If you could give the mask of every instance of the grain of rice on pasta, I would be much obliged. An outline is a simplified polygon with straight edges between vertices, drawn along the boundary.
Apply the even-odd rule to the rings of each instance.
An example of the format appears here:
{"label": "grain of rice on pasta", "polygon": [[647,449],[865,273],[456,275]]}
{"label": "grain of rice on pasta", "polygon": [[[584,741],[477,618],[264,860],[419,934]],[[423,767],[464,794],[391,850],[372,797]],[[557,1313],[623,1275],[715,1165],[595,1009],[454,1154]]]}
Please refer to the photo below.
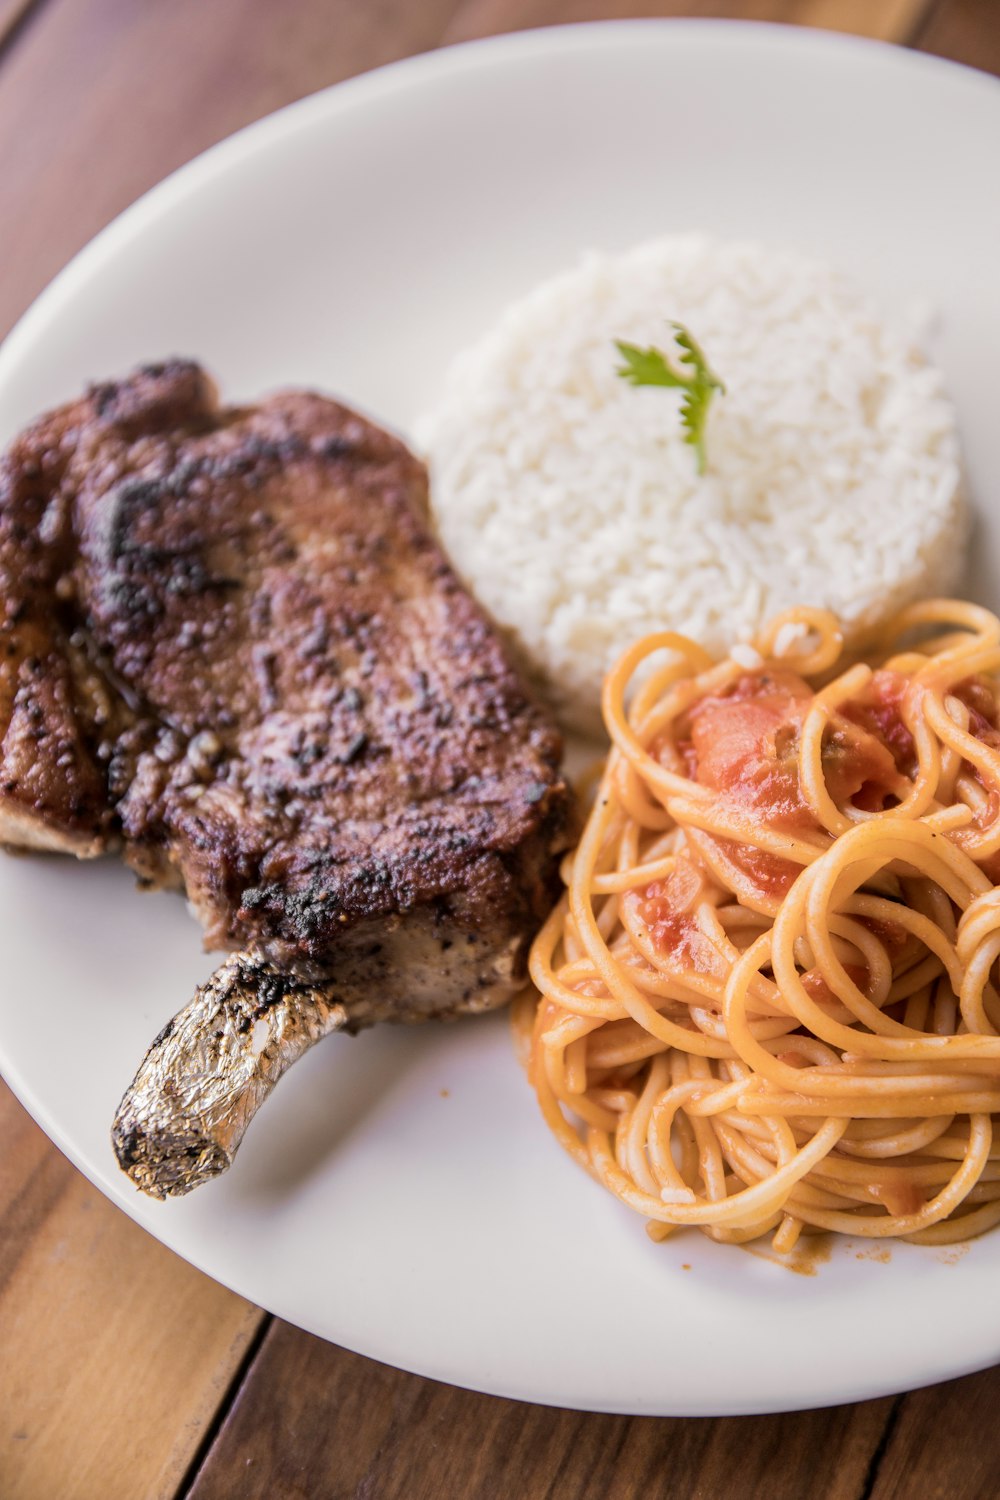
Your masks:
{"label": "grain of rice on pasta", "polygon": [[[417,424],[417,437],[429,457],[436,522],[459,571],[512,637],[571,725],[596,729],[601,679],[626,645],[654,629],[679,629],[717,653],[781,610],[804,602],[836,611],[850,632],[862,632],[917,596],[950,591],[960,578],[967,531],[955,417],[940,374],[905,330],[890,327],[849,281],[830,267],[787,250],[685,235],[661,238],[619,255],[593,254],[509,307],[494,328],[455,361],[439,401]],[[669,350],[672,318],[690,328],[727,390],[712,402],[707,431],[708,470],[701,476],[679,420],[680,392],[630,386],[617,376],[616,338]]]}

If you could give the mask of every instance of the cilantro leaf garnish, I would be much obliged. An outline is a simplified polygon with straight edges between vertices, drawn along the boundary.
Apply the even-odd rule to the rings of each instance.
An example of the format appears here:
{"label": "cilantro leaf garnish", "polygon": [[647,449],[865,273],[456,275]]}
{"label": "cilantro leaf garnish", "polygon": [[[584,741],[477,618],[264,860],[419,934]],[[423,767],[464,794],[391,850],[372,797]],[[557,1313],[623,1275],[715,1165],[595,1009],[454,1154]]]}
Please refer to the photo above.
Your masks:
{"label": "cilantro leaf garnish", "polygon": [[710,402],[715,391],[725,394],[725,386],[713,373],[700,346],[688,330],[679,322],[671,321],[675,344],[680,351],[673,363],[661,350],[654,347],[643,349],[631,343],[616,340],[615,345],[625,362],[615,372],[634,386],[657,386],[682,389],[684,393],[681,404],[681,421],[685,431],[684,440],[695,448],[698,474],[704,474],[706,466],[705,430]]}

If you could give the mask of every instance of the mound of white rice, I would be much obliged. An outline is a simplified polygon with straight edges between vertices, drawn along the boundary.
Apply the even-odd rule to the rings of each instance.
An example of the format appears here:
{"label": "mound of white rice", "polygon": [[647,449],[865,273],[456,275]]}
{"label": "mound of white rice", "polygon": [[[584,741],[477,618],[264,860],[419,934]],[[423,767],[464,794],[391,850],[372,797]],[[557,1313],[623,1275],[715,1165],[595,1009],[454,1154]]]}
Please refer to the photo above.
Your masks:
{"label": "mound of white rice", "polygon": [[[966,532],[955,418],[939,377],[908,334],[887,327],[861,294],[830,268],[787,251],[679,235],[650,242],[618,257],[593,255],[513,305],[489,333],[455,362],[438,406],[419,422],[416,435],[430,462],[433,507],[444,543],[471,589],[510,633],[568,722],[584,730],[597,727],[601,678],[623,648],[652,629],[676,628],[721,654],[777,611],[800,602],[834,608],[854,631],[869,626],[917,595],[951,590],[960,576]],[[617,376],[616,338],[672,352],[671,319],[689,328],[727,391],[713,399],[707,430],[707,470],[701,477],[680,421],[680,391],[633,387]]]}

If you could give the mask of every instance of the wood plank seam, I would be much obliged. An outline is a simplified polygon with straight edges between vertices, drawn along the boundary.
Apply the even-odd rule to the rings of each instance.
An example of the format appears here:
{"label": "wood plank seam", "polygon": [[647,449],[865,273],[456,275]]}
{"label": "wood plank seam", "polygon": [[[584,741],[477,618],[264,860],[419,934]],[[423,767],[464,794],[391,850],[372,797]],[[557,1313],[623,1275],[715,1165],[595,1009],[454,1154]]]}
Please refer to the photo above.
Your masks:
{"label": "wood plank seam", "polygon": [[46,2],[46,0],[6,0],[6,4],[0,0],[0,63],[2,63],[5,52],[15,44],[34,16]]}
{"label": "wood plank seam", "polygon": [[275,1316],[267,1311],[262,1311],[260,1322],[242,1358],[206,1426],[196,1449],[176,1491],[175,1500],[187,1500],[226,1418],[238,1399],[244,1385],[249,1377],[272,1325],[276,1322]]}
{"label": "wood plank seam", "polygon": [[942,8],[942,0],[926,0],[922,12],[916,17],[905,38],[900,39],[901,44],[909,48],[915,48],[919,47],[923,38],[933,23],[937,13]]}
{"label": "wood plank seam", "polygon": [[24,1255],[30,1250],[32,1226],[49,1217],[66,1192],[70,1181],[67,1161],[53,1151],[43,1157],[36,1170],[5,1207],[0,1234],[0,1293],[14,1277]]}
{"label": "wood plank seam", "polygon": [[885,1421],[882,1432],[870,1458],[863,1485],[857,1500],[871,1500],[881,1471],[882,1465],[901,1416],[905,1395],[897,1395],[894,1400]]}

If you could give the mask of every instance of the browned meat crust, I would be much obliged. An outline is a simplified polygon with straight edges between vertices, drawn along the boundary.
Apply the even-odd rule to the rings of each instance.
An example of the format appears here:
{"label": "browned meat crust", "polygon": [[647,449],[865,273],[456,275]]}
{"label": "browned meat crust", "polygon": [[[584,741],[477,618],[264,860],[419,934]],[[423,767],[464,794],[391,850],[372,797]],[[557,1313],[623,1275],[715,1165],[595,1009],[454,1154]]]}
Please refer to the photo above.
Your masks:
{"label": "browned meat crust", "polygon": [[407,960],[448,953],[432,1003],[423,997],[414,1014],[474,1008],[506,998],[522,972],[524,948],[555,895],[555,854],[569,842],[570,799],[559,771],[560,737],[518,680],[493,627],[457,580],[428,527],[425,471],[399,441],[338,403],[311,394],[282,393],[253,408],[220,409],[208,377],[194,364],[175,361],[93,389],[24,432],[0,465],[0,839],[90,855],[118,847],[143,880],[185,888],[213,948],[252,948],[303,976],[374,976],[407,1015]]}

